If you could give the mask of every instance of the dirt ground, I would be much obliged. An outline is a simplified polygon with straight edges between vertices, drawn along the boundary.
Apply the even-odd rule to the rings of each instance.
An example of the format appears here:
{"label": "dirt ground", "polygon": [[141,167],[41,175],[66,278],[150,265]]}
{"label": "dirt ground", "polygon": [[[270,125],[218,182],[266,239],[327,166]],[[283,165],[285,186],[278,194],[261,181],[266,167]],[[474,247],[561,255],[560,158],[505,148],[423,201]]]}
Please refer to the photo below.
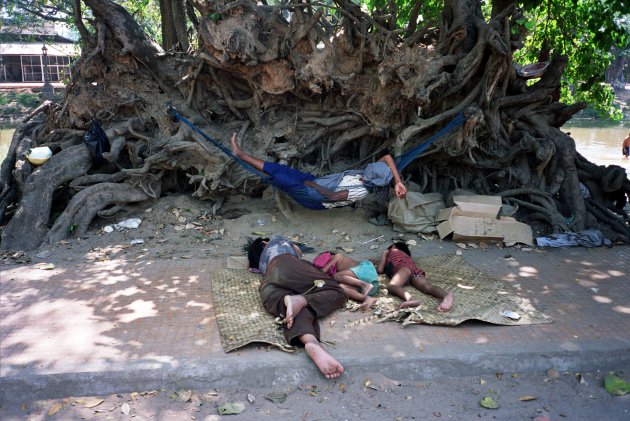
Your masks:
{"label": "dirt ground", "polygon": [[[602,385],[604,373],[540,373],[536,374],[500,373],[486,378],[472,377],[448,378],[425,382],[404,382],[367,373],[362,377],[327,381],[318,377],[310,384],[291,389],[155,390],[96,397],[69,397],[62,399],[21,402],[18,396],[10,402],[0,403],[0,419],[5,420],[86,419],[125,420],[317,420],[510,419],[529,420],[547,416],[551,419],[629,419],[630,395],[619,397],[608,394]],[[277,207],[275,199],[268,194],[261,199],[247,199],[237,195],[215,213],[209,204],[184,195],[166,196],[155,202],[139,205],[129,213],[108,219],[97,218],[85,235],[50,245],[46,244],[31,253],[13,252],[0,255],[1,264],[35,263],[45,265],[70,265],[110,259],[132,260],[218,258],[242,255],[247,239],[262,235],[284,235],[315,249],[343,251],[354,257],[376,257],[394,240],[416,240],[411,252],[416,256],[434,254],[438,248],[445,252],[454,252],[457,248],[452,242],[439,240],[436,235],[401,234],[391,229],[391,225],[376,225],[369,220],[385,210],[383,204],[374,201],[364,203],[362,207],[310,212],[294,205],[288,219]],[[225,404],[240,403],[241,414],[221,415]],[[138,228],[114,228],[131,217],[141,220]],[[486,409],[479,404],[486,395],[501,405],[496,409]]]}
{"label": "dirt ground", "polygon": [[[224,419],[237,420],[397,420],[534,420],[538,421],[563,420],[621,420],[630,418],[630,395],[614,396],[608,393],[603,386],[604,373],[559,373],[553,369],[543,374],[498,373],[485,377],[446,378],[428,382],[405,382],[366,373],[360,380],[347,382],[343,378],[326,382],[315,378],[312,383],[286,389],[252,389],[240,388],[220,390],[155,390],[96,397],[69,397],[62,399],[12,403],[0,408],[0,418],[5,421],[54,419],[61,420],[143,420],[152,421],[193,420],[215,421]],[[497,409],[488,409],[480,404],[485,397],[499,405]]]}
{"label": "dirt ground", "polygon": [[[99,218],[95,219],[86,234],[76,238],[70,238],[55,244],[43,244],[39,249],[29,252],[2,252],[0,258],[5,264],[18,263],[44,263],[61,264],[108,260],[224,258],[243,255],[249,237],[283,235],[318,251],[335,250],[359,257],[378,257],[386,242],[414,239],[419,243],[429,239],[437,239],[436,235],[401,234],[393,231],[390,225],[376,225],[369,222],[372,217],[386,211],[385,206],[375,202],[367,202],[356,208],[349,207],[324,211],[311,211],[293,204],[289,213],[284,214],[277,209],[275,196],[266,192],[263,198],[253,199],[235,195],[223,206],[214,212],[209,202],[197,200],[187,195],[174,195],[166,196],[152,203],[144,203],[124,214],[119,214],[109,219]],[[131,219],[140,221],[138,228],[124,228],[115,226]]]}

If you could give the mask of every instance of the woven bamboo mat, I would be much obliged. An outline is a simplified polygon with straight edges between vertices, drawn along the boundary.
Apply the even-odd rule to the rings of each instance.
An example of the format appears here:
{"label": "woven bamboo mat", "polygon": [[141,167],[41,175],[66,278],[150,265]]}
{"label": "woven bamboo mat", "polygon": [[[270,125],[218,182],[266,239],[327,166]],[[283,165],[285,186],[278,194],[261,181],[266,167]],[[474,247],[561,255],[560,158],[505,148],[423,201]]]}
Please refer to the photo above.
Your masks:
{"label": "woven bamboo mat", "polygon": [[[373,322],[396,321],[404,325],[415,324],[456,325],[468,320],[478,320],[501,325],[521,325],[553,322],[552,319],[535,309],[528,299],[520,296],[513,290],[467,263],[464,259],[456,255],[443,255],[419,258],[417,262],[426,272],[430,283],[454,293],[456,302],[448,313],[437,313],[438,300],[424,294],[409,286],[405,289],[422,302],[418,308],[399,310],[400,300],[387,294],[385,277],[380,277],[381,284],[374,309],[378,316],[371,316],[345,326],[350,328],[354,325],[368,320]],[[281,326],[274,318],[265,311],[258,292],[260,277],[245,270],[225,269],[212,275],[211,280],[213,300],[223,348],[226,353],[252,343],[266,343],[288,352],[295,350],[285,340]],[[504,310],[510,310],[522,316],[518,321],[501,316]],[[359,304],[348,302],[348,309],[356,309]]]}
{"label": "woven bamboo mat", "polygon": [[260,282],[260,276],[244,270],[226,269],[216,273],[211,276],[212,293],[217,323],[219,328],[222,345],[225,353],[229,352],[254,342],[265,343],[275,346],[282,350],[290,352],[295,349],[287,343],[283,333],[282,326],[276,322],[274,316],[267,313],[262,304],[258,290]]}
{"label": "woven bamboo mat", "polygon": [[[436,310],[439,300],[431,296],[425,295],[409,285],[405,288],[413,297],[421,302],[419,307],[411,309],[398,309],[402,301],[396,297],[389,296],[386,289],[386,277],[381,277],[377,303],[375,307],[378,318],[370,317],[375,322],[396,321],[406,325],[412,324],[457,325],[467,320],[477,320],[500,325],[523,325],[553,322],[551,318],[535,309],[530,300],[519,295],[517,291],[472,266],[461,257],[456,255],[439,255],[415,259],[419,267],[424,268],[429,283],[454,294],[455,298],[454,304],[449,312],[441,313]],[[520,315],[520,320],[513,320],[502,315],[506,309]],[[350,303],[351,309],[355,308],[354,303]]]}

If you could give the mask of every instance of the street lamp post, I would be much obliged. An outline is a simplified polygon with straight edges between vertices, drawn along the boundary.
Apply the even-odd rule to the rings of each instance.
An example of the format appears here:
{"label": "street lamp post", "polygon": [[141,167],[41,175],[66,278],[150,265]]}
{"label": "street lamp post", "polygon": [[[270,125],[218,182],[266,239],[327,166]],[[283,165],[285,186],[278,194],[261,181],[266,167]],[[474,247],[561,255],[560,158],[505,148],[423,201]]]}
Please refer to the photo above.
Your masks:
{"label": "street lamp post", "polygon": [[48,57],[47,52],[48,50],[45,43],[42,48],[43,72],[44,84],[42,88],[42,99],[52,99],[54,94],[54,90],[52,84],[50,83],[49,66]]}

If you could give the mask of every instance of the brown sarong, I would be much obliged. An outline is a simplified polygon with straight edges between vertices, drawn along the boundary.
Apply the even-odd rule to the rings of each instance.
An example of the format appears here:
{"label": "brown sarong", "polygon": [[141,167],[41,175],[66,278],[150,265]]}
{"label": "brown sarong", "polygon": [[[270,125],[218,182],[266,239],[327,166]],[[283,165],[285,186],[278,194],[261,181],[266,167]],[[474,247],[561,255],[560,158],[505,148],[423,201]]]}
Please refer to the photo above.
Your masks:
{"label": "brown sarong", "polygon": [[[305,334],[312,334],[319,340],[321,335],[317,318],[324,317],[339,309],[346,302],[346,296],[338,283],[329,276],[316,268],[309,262],[288,254],[283,254],[276,257],[271,261],[263,278],[260,290],[261,299],[267,312],[273,315],[278,316],[286,314],[286,307],[283,300],[286,295],[298,295],[303,294],[307,302],[307,306],[294,316],[294,321],[291,329],[285,328],[285,336],[288,343],[294,345],[293,340]],[[315,286],[315,280],[322,280],[326,283],[320,287]]]}

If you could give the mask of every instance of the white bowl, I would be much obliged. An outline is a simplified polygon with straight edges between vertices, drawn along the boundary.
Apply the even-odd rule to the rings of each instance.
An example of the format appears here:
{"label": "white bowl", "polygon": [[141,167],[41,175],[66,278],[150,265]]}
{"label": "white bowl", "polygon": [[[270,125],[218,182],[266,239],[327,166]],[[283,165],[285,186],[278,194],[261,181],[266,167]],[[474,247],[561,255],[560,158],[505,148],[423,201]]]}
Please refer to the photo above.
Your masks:
{"label": "white bowl", "polygon": [[31,149],[26,155],[26,157],[31,164],[35,165],[39,165],[43,164],[49,160],[52,155],[52,150],[48,147],[37,147]]}

